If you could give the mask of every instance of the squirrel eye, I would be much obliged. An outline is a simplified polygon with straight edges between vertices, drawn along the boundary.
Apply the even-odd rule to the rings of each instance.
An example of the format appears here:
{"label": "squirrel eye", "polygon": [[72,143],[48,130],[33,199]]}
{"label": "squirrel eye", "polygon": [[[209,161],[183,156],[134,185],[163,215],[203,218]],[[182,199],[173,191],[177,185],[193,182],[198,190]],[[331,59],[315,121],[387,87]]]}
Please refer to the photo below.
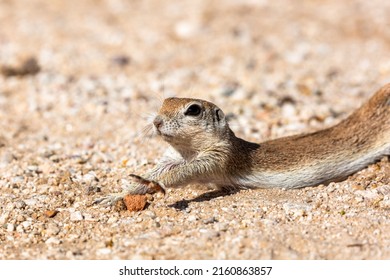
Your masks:
{"label": "squirrel eye", "polygon": [[185,112],[184,115],[189,116],[198,116],[201,112],[201,107],[199,105],[195,104],[194,104],[190,106],[189,106]]}
{"label": "squirrel eye", "polygon": [[216,117],[218,122],[222,119],[221,115],[221,111],[222,110],[218,109],[216,111]]}

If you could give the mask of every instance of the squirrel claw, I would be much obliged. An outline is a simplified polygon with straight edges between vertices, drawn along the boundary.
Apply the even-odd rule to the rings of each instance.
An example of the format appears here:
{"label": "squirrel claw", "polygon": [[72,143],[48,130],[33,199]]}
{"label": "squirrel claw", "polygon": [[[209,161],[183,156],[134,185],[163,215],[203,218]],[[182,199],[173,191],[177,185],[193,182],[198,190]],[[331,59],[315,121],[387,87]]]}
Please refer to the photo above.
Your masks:
{"label": "squirrel claw", "polygon": [[112,194],[107,196],[99,198],[93,201],[92,205],[103,204],[101,205],[111,206],[115,204],[118,201],[122,199],[123,199],[124,195],[122,194]]}
{"label": "squirrel claw", "polygon": [[165,189],[157,182],[143,178],[143,177],[133,174],[128,175],[133,178],[134,181],[147,187],[146,192],[144,193],[153,194],[159,192],[163,193],[164,196],[165,194]]}
{"label": "squirrel claw", "polygon": [[92,205],[96,205],[98,204],[110,206],[114,205],[116,202],[124,198],[126,195],[131,194],[153,194],[159,192],[163,193],[165,196],[165,189],[158,183],[154,181],[145,179],[139,176],[134,174],[130,174],[130,177],[132,177],[134,181],[140,185],[142,186],[137,187],[129,188],[118,194],[112,194],[96,199],[92,204]]}

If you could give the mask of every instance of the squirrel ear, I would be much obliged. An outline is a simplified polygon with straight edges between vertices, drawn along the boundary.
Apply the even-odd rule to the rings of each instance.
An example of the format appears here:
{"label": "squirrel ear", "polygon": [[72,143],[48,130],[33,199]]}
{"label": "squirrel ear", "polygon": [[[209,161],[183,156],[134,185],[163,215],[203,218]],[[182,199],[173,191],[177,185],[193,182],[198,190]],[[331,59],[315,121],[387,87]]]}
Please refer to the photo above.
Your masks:
{"label": "squirrel ear", "polygon": [[215,112],[218,123],[219,122],[225,118],[225,116],[223,112],[221,111],[223,110],[218,109],[217,108]]}

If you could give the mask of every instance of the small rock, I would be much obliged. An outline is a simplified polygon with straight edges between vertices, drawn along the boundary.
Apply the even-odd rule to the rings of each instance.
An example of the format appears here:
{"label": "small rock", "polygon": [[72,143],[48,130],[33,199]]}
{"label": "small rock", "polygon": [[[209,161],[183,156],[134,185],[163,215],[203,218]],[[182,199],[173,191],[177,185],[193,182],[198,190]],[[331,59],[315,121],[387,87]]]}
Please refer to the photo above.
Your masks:
{"label": "small rock", "polygon": [[5,66],[1,68],[1,72],[4,76],[8,77],[13,76],[18,76],[33,75],[37,74],[40,70],[41,69],[39,65],[37,60],[33,57],[32,57],[25,60],[18,66]]}
{"label": "small rock", "polygon": [[220,236],[220,233],[218,231],[205,229],[200,229],[199,232],[203,235],[201,236],[207,239],[213,239]]}
{"label": "small rock", "polygon": [[365,199],[370,200],[377,200],[381,198],[381,197],[376,190],[369,189],[367,190],[359,190],[355,192],[357,194],[361,196]]}
{"label": "small rock", "polygon": [[15,229],[15,225],[13,224],[8,224],[7,227],[7,232],[13,232]]}
{"label": "small rock", "polygon": [[355,196],[355,201],[359,203],[360,202],[364,201],[363,197],[359,196],[357,196],[356,198]]}
{"label": "small rock", "polygon": [[155,219],[156,217],[156,215],[154,211],[145,211],[145,215],[150,217],[151,219]]}
{"label": "small rock", "polygon": [[0,225],[4,225],[7,221],[9,217],[9,212],[6,212],[0,216]]}
{"label": "small rock", "polygon": [[58,245],[62,242],[57,238],[53,237],[51,237],[47,239],[45,243],[47,244],[51,244]]}
{"label": "small rock", "polygon": [[123,55],[117,55],[111,58],[111,62],[116,65],[122,67],[127,66],[131,61],[129,56],[125,55],[121,54]]}
{"label": "small rock", "polygon": [[39,167],[35,165],[31,165],[27,166],[28,171],[33,172],[37,172],[39,169]]}
{"label": "small rock", "polygon": [[288,216],[292,214],[294,217],[305,216],[312,208],[312,206],[308,205],[291,203],[285,203],[283,204],[283,208]]}
{"label": "small rock", "polygon": [[213,217],[203,220],[203,223],[206,224],[211,224],[216,222],[218,221],[214,218],[216,217]]}
{"label": "small rock", "polygon": [[46,231],[47,235],[51,236],[56,235],[60,232],[60,231],[59,227],[54,224],[49,224]]}
{"label": "small rock", "polygon": [[147,203],[147,199],[146,195],[126,195],[123,200],[124,200],[124,202],[128,211],[140,211],[144,209],[145,209]]}
{"label": "small rock", "polygon": [[25,233],[25,231],[22,225],[18,225],[16,228],[16,232],[21,233]]}
{"label": "small rock", "polygon": [[27,199],[23,201],[29,206],[35,206],[37,204],[37,200],[35,199]]}
{"label": "small rock", "polygon": [[83,220],[83,216],[80,211],[76,211],[72,213],[71,212],[70,219],[72,221],[79,221]]}
{"label": "small rock", "polygon": [[22,200],[20,200],[15,203],[15,207],[19,209],[23,209],[28,205]]}
{"label": "small rock", "polygon": [[99,180],[94,172],[90,172],[86,174],[82,177],[82,180],[86,183],[99,182]]}
{"label": "small rock", "polygon": [[197,219],[196,215],[189,215],[187,219],[189,222],[193,222],[197,220]]}
{"label": "small rock", "polygon": [[118,218],[116,217],[110,217],[107,221],[108,224],[116,223],[118,220]]}
{"label": "small rock", "polygon": [[44,213],[45,216],[49,218],[53,218],[58,212],[57,210],[46,210]]}
{"label": "small rock", "polygon": [[17,215],[16,219],[19,223],[25,221],[25,219],[23,215]]}
{"label": "small rock", "polygon": [[93,222],[100,220],[96,218],[95,219],[93,215],[86,213],[84,213],[83,216],[84,216],[84,220],[89,221],[95,221]]}
{"label": "small rock", "polygon": [[22,225],[24,229],[28,229],[32,224],[32,222],[30,221],[25,221],[20,224]]}
{"label": "small rock", "polygon": [[100,249],[99,249],[95,252],[99,255],[107,255],[111,253],[113,251],[109,248],[102,248]]}
{"label": "small rock", "polygon": [[213,224],[215,225],[213,226],[215,230],[220,231],[227,231],[229,229],[229,225],[226,223],[215,223],[217,224]]}
{"label": "small rock", "polygon": [[24,176],[15,176],[17,177],[13,177],[11,180],[11,183],[16,184],[22,184],[24,181]]}

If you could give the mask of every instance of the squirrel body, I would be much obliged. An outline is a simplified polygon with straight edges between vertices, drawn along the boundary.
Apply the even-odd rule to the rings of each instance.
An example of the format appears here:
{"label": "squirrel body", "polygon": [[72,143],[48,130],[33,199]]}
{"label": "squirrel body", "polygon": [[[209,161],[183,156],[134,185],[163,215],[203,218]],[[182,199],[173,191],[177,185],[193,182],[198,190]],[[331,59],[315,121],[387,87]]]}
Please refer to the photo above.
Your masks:
{"label": "squirrel body", "polygon": [[[172,148],[153,169],[141,178],[147,182],[152,182],[164,188],[177,188],[193,183],[211,183],[220,188],[297,188],[317,185],[341,180],[390,154],[390,83],[379,90],[364,104],[348,117],[336,125],[316,132],[280,138],[257,144],[238,138],[230,128],[221,109],[212,103],[204,100],[188,98],[166,98],[153,123],[154,131],[167,142]],[[135,182],[133,187],[120,195],[108,197],[101,200],[112,203],[127,193],[148,193],[148,185],[144,183]]]}

